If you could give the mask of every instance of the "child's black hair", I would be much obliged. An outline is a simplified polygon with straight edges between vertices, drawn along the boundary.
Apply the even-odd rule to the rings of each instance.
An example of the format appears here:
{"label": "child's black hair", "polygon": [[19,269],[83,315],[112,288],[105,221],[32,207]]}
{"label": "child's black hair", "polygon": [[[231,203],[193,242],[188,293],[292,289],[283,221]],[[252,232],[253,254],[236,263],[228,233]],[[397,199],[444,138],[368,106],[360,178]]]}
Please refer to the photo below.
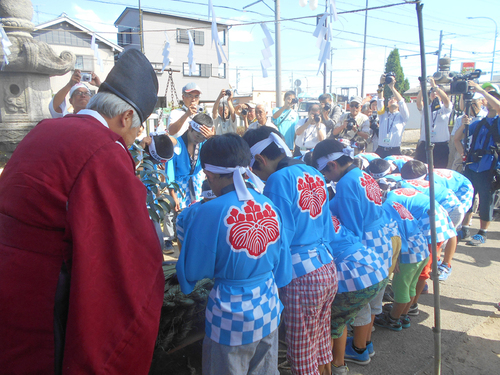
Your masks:
{"label": "child's black hair", "polygon": [[359,168],[359,169],[363,170],[363,160],[360,158],[354,158],[352,164]]}
{"label": "child's black hair", "polygon": [[418,178],[426,174],[427,174],[427,169],[426,165],[422,162],[414,159],[415,160],[410,160],[405,163],[401,169],[401,177],[404,179],[413,179]]}
{"label": "child's black hair", "polygon": [[[247,143],[239,136],[233,133],[226,133],[228,134],[210,137],[203,145],[200,152],[200,161],[203,168],[208,164],[224,167],[235,167],[237,166],[248,167],[251,160],[251,154]],[[232,175],[232,173],[227,174],[221,174],[221,176],[227,177]]]}
{"label": "child's black hair", "polygon": [[201,125],[204,125],[210,128],[213,127],[213,122],[212,118],[208,115],[204,113],[200,113],[196,115],[195,115],[192,120],[197,123]]}
{"label": "child's black hair", "polygon": [[[337,152],[342,152],[346,146],[344,144],[334,139],[327,139],[318,143],[315,147],[313,152],[312,165],[317,167],[317,160],[322,157],[326,156],[329,154]],[[344,155],[335,161],[342,167],[353,162],[353,158],[346,155]]]}
{"label": "child's black hair", "polygon": [[[257,143],[263,140],[268,138],[271,133],[275,133],[276,134],[283,139],[283,137],[276,129],[266,126],[262,126],[256,129],[252,129],[245,132],[243,136],[243,140],[247,143],[250,148]],[[263,150],[260,154],[266,157],[270,160],[275,160],[282,155],[283,151],[273,142]],[[253,169],[260,170],[260,165],[258,161],[255,161],[253,165]]]}
{"label": "child's black hair", "polygon": [[369,164],[368,169],[371,175],[372,174],[378,174],[384,172],[390,168],[391,164],[390,162],[384,159],[379,158],[372,160]]}

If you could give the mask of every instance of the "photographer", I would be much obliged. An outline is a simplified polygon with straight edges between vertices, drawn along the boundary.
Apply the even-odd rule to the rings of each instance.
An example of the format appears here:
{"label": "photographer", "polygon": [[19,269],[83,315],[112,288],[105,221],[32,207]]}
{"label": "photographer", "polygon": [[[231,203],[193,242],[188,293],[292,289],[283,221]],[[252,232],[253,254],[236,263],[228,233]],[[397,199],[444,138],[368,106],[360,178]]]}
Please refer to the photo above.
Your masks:
{"label": "photographer", "polygon": [[[404,99],[395,87],[396,81],[394,75],[388,74],[382,74],[380,84],[386,84],[391,89],[393,96],[388,101],[388,108],[379,116],[379,144],[375,152],[382,158],[392,155],[401,155],[401,149],[402,135],[407,122],[409,118],[409,111]],[[383,89],[378,91],[377,109],[380,111],[384,108],[384,100]]]}
{"label": "photographer", "polygon": [[69,102],[73,107],[73,114],[77,114],[80,110],[85,109],[92,95],[88,87],[82,81],[82,75],[86,82],[94,86],[98,87],[102,84],[99,78],[94,72],[88,73],[82,73],[79,69],[75,69],[68,83],[56,93],[49,104],[49,108],[52,118],[60,118],[68,114],[67,106],[65,98],[69,92]]}
{"label": "photographer", "polygon": [[[448,126],[452,110],[452,105],[450,100],[446,93],[441,88],[437,86],[433,78],[429,77],[429,82],[431,86],[429,93],[429,121],[431,133],[430,139],[434,146],[433,153],[434,167],[439,168],[446,168],[448,163],[449,151],[449,144],[450,134]],[[425,120],[423,114],[423,103],[422,94],[421,90],[418,94],[416,102],[418,110],[421,112],[421,122],[420,139],[416,149],[415,159],[427,163],[427,156],[425,146]]]}
{"label": "photographer", "polygon": [[245,129],[245,131],[248,130],[249,126],[253,124],[255,122],[257,122],[256,114],[255,113],[256,105],[253,103],[248,102],[250,103],[247,103],[241,104],[236,107],[236,115],[240,116],[243,120],[243,125]]}
{"label": "photographer", "polygon": [[320,106],[315,104],[310,107],[308,114],[308,117],[300,120],[295,127],[295,131],[296,137],[295,141],[294,156],[301,156],[315,147],[317,143],[325,139],[326,129],[325,124],[321,123]]}
{"label": "photographer", "polygon": [[361,113],[362,98],[358,96],[353,96],[350,101],[350,112],[342,115],[332,132],[332,137],[337,138],[341,138],[351,140],[356,136],[360,136],[366,140],[369,138],[370,132],[370,122],[368,116]]}
{"label": "photographer", "polygon": [[[471,123],[468,129],[468,134],[465,134],[465,126],[469,124],[469,116],[463,116],[462,125],[457,131],[454,138],[457,150],[465,156],[465,167],[464,174],[471,182],[474,188],[474,195],[479,194],[479,201],[480,231],[470,239],[469,226],[472,216],[472,209],[466,214],[463,223],[461,239],[469,239],[468,245],[477,246],[484,244],[487,238],[487,230],[492,219],[494,202],[493,197],[496,190],[500,187],[498,171],[500,167],[499,159],[500,147],[500,125],[498,113],[500,109],[500,88],[496,85],[489,84],[488,92],[470,80],[469,85],[473,87],[486,98],[488,114],[482,120]],[[460,142],[466,135],[470,141],[469,151],[464,151]]]}
{"label": "photographer", "polygon": [[293,149],[295,130],[295,126],[299,118],[298,114],[294,108],[298,101],[294,91],[287,91],[284,95],[284,105],[280,108],[273,108],[273,114],[271,118],[272,123],[277,126],[280,132],[284,137],[287,145],[290,149]]}
{"label": "photographer", "polygon": [[325,124],[327,131],[326,136],[327,138],[332,137],[333,130],[339,121],[340,117],[342,113],[340,106],[336,105],[333,103],[331,94],[327,93],[319,96],[318,100],[320,101],[322,122]]}
{"label": "photographer", "polygon": [[228,133],[236,133],[236,117],[234,108],[232,102],[232,91],[228,89],[222,89],[219,95],[214,104],[212,113],[212,117],[214,121],[215,133],[216,135],[220,135]]}
{"label": "photographer", "polygon": [[378,145],[379,123],[377,113],[377,100],[374,99],[369,102],[365,102],[362,106],[361,113],[362,113],[369,117],[371,134],[370,138],[366,141],[367,145],[366,150],[368,152],[373,152],[377,149]]}

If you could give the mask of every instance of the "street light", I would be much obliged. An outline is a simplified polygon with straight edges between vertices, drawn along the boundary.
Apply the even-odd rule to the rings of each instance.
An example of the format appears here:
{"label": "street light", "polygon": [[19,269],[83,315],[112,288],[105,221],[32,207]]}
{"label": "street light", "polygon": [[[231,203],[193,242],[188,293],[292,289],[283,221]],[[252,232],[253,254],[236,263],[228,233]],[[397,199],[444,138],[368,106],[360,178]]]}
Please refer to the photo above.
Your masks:
{"label": "street light", "polygon": [[497,25],[496,21],[492,18],[488,17],[467,17],[467,19],[488,19],[495,23],[495,27],[494,44],[493,51],[492,64],[490,80],[493,80],[494,62],[496,50],[496,46],[497,30]]}

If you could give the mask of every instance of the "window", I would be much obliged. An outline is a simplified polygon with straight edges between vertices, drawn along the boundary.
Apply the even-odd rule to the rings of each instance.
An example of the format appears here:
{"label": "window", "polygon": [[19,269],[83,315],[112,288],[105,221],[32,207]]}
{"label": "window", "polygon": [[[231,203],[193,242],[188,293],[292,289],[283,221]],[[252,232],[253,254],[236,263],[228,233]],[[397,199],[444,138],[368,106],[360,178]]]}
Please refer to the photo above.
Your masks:
{"label": "window", "polygon": [[226,63],[222,63],[222,64],[218,66],[218,72],[217,76],[220,78],[226,78]]}
{"label": "window", "polygon": [[92,55],[77,55],[76,57],[75,68],[85,72],[90,72],[94,71],[94,56]]}
{"label": "window", "polygon": [[[195,64],[196,66],[195,70],[193,71],[191,76],[205,77],[206,78],[211,76],[211,71],[212,67],[211,64]],[[183,75],[185,76],[189,76],[189,67],[188,63],[183,63]]]}
{"label": "window", "polygon": [[[190,30],[195,45],[204,45],[204,31]],[[180,43],[189,44],[189,38],[186,29],[177,29],[177,33],[176,37],[177,43]]]}
{"label": "window", "polygon": [[50,44],[63,45],[79,47],[90,47],[91,37],[81,32],[76,31],[71,31],[64,29],[65,25],[61,25],[58,29],[50,30],[40,30],[35,33],[33,33],[33,37],[37,40]]}
{"label": "window", "polygon": [[122,46],[128,45],[132,43],[132,28],[124,28],[123,30],[119,31],[117,40],[119,45]]}
{"label": "window", "polygon": [[218,33],[219,40],[221,44],[222,45],[226,45],[226,31],[224,28],[223,30],[219,30]]}

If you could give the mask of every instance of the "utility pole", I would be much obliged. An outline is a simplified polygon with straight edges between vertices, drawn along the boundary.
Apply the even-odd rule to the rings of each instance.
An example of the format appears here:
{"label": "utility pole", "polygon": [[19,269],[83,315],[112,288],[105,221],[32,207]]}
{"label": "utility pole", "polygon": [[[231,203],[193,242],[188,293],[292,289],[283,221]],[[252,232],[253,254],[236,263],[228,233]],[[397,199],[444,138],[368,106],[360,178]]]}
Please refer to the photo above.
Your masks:
{"label": "utility pole", "polygon": [[236,90],[234,91],[238,92],[239,75],[238,70],[238,65],[236,68]]}
{"label": "utility pole", "polygon": [[439,44],[438,53],[438,57],[437,70],[435,71],[439,71],[439,61],[441,57],[442,45],[442,40],[443,32],[441,29],[440,33]]}
{"label": "utility pole", "polygon": [[361,92],[361,96],[363,99],[364,95],[364,87],[365,69],[366,49],[367,26],[367,18],[368,0],[366,0],[365,20],[364,37],[363,51],[362,68],[362,73]]}
{"label": "utility pole", "polygon": [[276,107],[282,107],[281,80],[281,44],[280,21],[280,0],[275,0],[275,28],[276,48],[275,52],[276,56]]}
{"label": "utility pole", "polygon": [[[330,70],[330,85],[329,92],[332,93],[332,80],[333,70]],[[333,62],[333,47],[331,50],[331,62]]]}
{"label": "utility pole", "polygon": [[[326,93],[327,68],[327,64],[325,59],[324,67],[323,78],[323,93]],[[328,30],[328,17],[325,17],[325,26]],[[328,1],[326,1],[325,4],[325,14],[328,10]],[[327,33],[325,34],[325,38],[328,38]]]}
{"label": "utility pole", "polygon": [[139,21],[140,25],[139,26],[140,30],[139,34],[140,38],[140,45],[141,51],[144,55],[144,51],[143,32],[143,16],[141,6],[141,2],[142,1],[138,0],[139,12]]}

